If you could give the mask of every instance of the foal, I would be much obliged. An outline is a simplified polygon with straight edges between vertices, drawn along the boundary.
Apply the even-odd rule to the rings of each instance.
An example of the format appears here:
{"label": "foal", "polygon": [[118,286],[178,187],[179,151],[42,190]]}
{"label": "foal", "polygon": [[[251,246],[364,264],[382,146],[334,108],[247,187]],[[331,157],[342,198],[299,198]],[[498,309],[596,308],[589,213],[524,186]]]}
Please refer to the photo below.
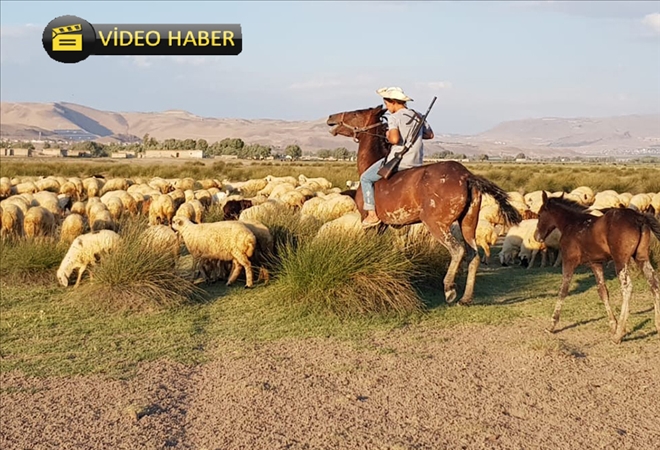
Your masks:
{"label": "foal", "polygon": [[[629,312],[629,302],[632,295],[632,282],[629,270],[631,259],[635,261],[648,281],[654,296],[655,325],[660,335],[660,283],[649,259],[650,236],[652,232],[660,240],[660,222],[655,217],[626,208],[614,208],[603,210],[604,214],[600,217],[587,214],[583,206],[562,197],[549,199],[544,191],[535,237],[541,243],[556,227],[561,233],[560,245],[563,279],[559,295],[552,318],[552,324],[548,331],[553,332],[558,322],[563,301],[567,295],[570,282],[576,267],[582,264],[589,264],[596,278],[599,293],[607,312],[614,342],[619,344],[626,332],[625,327]],[[608,290],[605,284],[602,264],[609,260],[614,260],[616,272],[622,287],[623,299],[618,323],[610,307]]]}

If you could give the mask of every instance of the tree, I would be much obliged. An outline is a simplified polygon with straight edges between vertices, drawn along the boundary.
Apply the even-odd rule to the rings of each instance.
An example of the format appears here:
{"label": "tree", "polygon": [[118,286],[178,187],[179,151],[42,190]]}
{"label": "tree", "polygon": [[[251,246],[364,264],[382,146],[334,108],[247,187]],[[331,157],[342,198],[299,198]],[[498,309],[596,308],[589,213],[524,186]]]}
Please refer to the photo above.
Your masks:
{"label": "tree", "polygon": [[193,139],[188,138],[184,140],[184,141],[180,143],[179,148],[185,150],[194,150],[196,147],[196,141]]}
{"label": "tree", "polygon": [[326,159],[330,157],[331,155],[331,151],[328,149],[322,149],[317,152],[317,156],[322,159]]}
{"label": "tree", "polygon": [[526,155],[525,154],[521,152],[516,155],[516,159],[526,159]]}
{"label": "tree", "polygon": [[338,160],[345,160],[349,158],[349,151],[344,147],[338,147],[340,148],[336,148],[333,152],[333,156]]}
{"label": "tree", "polygon": [[205,151],[207,150],[209,146],[208,142],[204,139],[198,139],[196,145],[196,149],[199,150]]}
{"label": "tree", "polygon": [[481,154],[476,158],[480,161],[485,161],[489,160],[489,158],[487,154]]}
{"label": "tree", "polygon": [[293,144],[288,146],[285,148],[285,153],[286,155],[291,157],[294,159],[300,158],[302,155],[302,150],[297,144]]}
{"label": "tree", "polygon": [[47,142],[46,142],[43,147],[45,149],[49,149],[51,148],[51,144]]}

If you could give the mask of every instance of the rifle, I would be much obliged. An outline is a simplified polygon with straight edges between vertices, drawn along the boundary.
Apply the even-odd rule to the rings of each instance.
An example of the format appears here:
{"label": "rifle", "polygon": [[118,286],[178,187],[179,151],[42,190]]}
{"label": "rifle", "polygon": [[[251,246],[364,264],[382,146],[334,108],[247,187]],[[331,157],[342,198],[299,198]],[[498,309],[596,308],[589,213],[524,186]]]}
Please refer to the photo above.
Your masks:
{"label": "rifle", "polygon": [[384,179],[388,179],[397,169],[403,155],[409,151],[419,137],[421,129],[423,127],[427,117],[437,98],[434,96],[428,109],[424,115],[418,123],[417,122],[412,130],[412,139],[405,144],[403,149],[395,154],[394,158],[393,158],[379,169],[378,174]]}

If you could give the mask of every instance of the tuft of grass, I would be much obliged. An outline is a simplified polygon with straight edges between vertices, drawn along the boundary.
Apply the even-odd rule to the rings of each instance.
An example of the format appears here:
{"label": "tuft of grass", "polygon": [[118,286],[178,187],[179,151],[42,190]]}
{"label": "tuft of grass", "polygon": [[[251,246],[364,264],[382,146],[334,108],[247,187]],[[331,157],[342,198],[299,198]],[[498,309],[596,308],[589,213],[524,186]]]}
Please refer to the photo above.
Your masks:
{"label": "tuft of grass", "polygon": [[0,271],[3,281],[14,282],[22,281],[29,282],[43,281],[50,279],[55,280],[55,272],[69,247],[52,237],[39,237],[41,238],[4,240],[0,244]]}
{"label": "tuft of grass", "polygon": [[205,223],[219,222],[224,220],[224,214],[222,206],[219,204],[212,204],[204,216],[203,221]]}
{"label": "tuft of grass", "polygon": [[102,308],[109,308],[115,310],[134,310],[141,311],[181,306],[196,298],[200,298],[203,292],[190,280],[176,272],[176,262],[171,253],[162,251],[145,243],[142,238],[143,229],[137,221],[125,223],[122,229],[120,244],[115,250],[104,256],[96,267],[90,269],[93,275],[88,282],[71,291],[70,297],[76,301],[89,301]]}
{"label": "tuft of grass", "polygon": [[393,244],[387,236],[367,237],[333,236],[303,242],[298,246],[285,246],[276,269],[277,283],[273,293],[273,299],[290,306],[295,305],[310,313],[328,312],[342,317],[376,313],[411,313],[423,310],[423,304],[417,296],[410,279],[415,272],[414,265]]}

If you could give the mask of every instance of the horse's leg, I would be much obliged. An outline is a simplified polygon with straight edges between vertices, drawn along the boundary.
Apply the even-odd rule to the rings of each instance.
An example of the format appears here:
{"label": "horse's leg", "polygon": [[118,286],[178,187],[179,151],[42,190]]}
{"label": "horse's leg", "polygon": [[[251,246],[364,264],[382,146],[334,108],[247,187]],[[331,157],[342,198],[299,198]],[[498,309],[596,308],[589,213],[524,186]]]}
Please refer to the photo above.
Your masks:
{"label": "horse's leg", "polygon": [[552,317],[552,326],[546,331],[553,332],[558,322],[559,322],[560,314],[564,299],[566,298],[568,291],[573,275],[576,266],[575,263],[569,262],[565,260],[562,266],[562,283],[560,288],[559,297],[556,303],[554,311]]}
{"label": "horse's leg", "polygon": [[448,226],[443,226],[436,222],[431,220],[423,222],[434,238],[438,240],[449,252],[451,256],[451,261],[444,279],[444,292],[447,303],[453,303],[457,296],[455,281],[456,274],[465,252],[465,247],[452,235]]}
{"label": "horse's leg", "polygon": [[648,282],[652,291],[654,298],[655,326],[658,333],[660,336],[660,282],[656,273],[649,259],[644,261],[636,261]]}
{"label": "horse's leg", "polygon": [[562,257],[561,252],[559,249],[557,252],[557,256],[554,264],[553,267],[559,267],[562,261]]}
{"label": "horse's leg", "polygon": [[541,257],[541,266],[539,267],[543,268],[546,267],[548,256],[547,254],[548,252],[547,248],[545,248],[541,250],[542,259]]}
{"label": "horse's leg", "polygon": [[617,325],[617,321],[614,315],[610,306],[609,299],[609,294],[605,282],[602,263],[592,263],[591,268],[593,272],[596,279],[598,292],[601,299],[606,309],[608,315],[610,328],[612,333],[614,333],[616,329]]}
{"label": "horse's leg", "polygon": [[[626,324],[629,313],[629,305],[632,294],[632,281],[629,269],[629,258],[626,258],[622,267],[617,267],[618,277],[621,284],[622,297],[622,304],[619,319],[613,341],[618,344],[620,343],[626,332]],[[621,265],[615,261],[616,267]]]}
{"label": "horse's leg", "polygon": [[[459,302],[462,305],[467,305],[471,303],[473,299],[476,276],[480,263],[480,257],[476,240],[476,230],[478,223],[482,197],[481,192],[473,186],[471,193],[471,199],[469,205],[465,214],[460,221],[460,226],[461,234],[465,243],[464,252],[466,248],[468,252],[468,270],[466,284],[463,296]],[[488,248],[486,257],[490,258],[490,249]]]}
{"label": "horse's leg", "polygon": [[538,250],[533,250],[531,254],[530,260],[527,268],[528,270],[532,268],[535,261],[536,257],[538,253]]}

